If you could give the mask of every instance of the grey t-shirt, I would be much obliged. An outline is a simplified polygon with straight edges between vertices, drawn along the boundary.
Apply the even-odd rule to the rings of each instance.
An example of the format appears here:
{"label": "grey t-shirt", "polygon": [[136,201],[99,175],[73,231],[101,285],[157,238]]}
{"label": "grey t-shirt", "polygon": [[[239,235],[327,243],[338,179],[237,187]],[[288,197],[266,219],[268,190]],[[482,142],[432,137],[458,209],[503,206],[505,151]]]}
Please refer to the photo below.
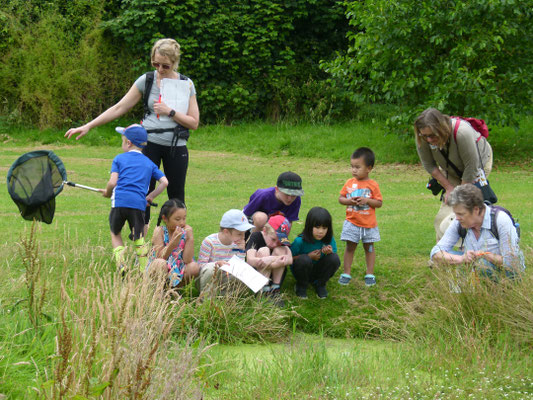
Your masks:
{"label": "grey t-shirt", "polygon": [[[157,85],[157,71],[154,71],[154,81],[152,85],[148,99],[148,108],[150,109],[151,113],[143,119],[142,124],[147,130],[154,129],[162,129],[169,128],[169,132],[157,133],[148,133],[148,141],[161,145],[170,146],[172,142],[174,128],[177,124],[172,120],[166,116],[162,116],[158,119],[156,114],[154,112],[153,106],[154,102],[159,100],[160,89]],[[135,85],[144,97],[146,74],[144,74],[135,81]],[[189,87],[189,98],[196,95],[196,92],[194,84],[191,79],[187,78],[187,82]],[[186,146],[187,141],[183,139],[179,139],[176,146]]]}

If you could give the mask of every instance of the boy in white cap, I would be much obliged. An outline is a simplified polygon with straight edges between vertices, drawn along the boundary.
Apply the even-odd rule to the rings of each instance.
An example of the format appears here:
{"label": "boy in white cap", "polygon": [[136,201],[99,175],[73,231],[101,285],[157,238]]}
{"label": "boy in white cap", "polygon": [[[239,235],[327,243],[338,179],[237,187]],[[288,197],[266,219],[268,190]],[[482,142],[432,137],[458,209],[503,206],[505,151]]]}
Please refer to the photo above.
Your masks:
{"label": "boy in white cap", "polygon": [[[110,178],[105,189],[98,189],[104,197],[111,197],[112,205],[109,219],[114,257],[120,272],[125,273],[124,256],[125,249],[121,234],[122,228],[127,220],[131,233],[130,237],[134,240],[137,257],[141,271],[145,271],[148,249],[144,239],[144,215],[146,207],[167,187],[168,181],[164,175],[152,161],[142,154],[142,149],[147,145],[147,132],[141,125],[135,124],[125,128],[117,127],[116,131],[122,134],[122,148],[124,153],[118,155],[113,159]],[[147,195],[149,184],[152,178],[156,179],[159,183],[156,189]]]}
{"label": "boy in white cap", "polygon": [[[204,239],[199,250],[198,263],[200,267],[199,281],[199,290],[203,292],[212,280],[213,275],[218,268],[227,263],[235,255],[243,260],[245,259],[245,232],[254,227],[248,221],[247,216],[240,210],[236,209],[232,209],[224,213],[220,222],[220,231],[210,235]],[[226,282],[230,277],[226,276]]]}

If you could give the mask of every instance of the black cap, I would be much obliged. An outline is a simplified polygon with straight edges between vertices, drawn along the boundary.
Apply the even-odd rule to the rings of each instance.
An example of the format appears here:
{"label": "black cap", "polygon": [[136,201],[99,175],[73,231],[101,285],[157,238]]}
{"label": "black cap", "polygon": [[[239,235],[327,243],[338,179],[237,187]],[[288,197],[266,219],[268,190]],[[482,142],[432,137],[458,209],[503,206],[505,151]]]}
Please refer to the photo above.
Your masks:
{"label": "black cap", "polygon": [[278,177],[277,182],[277,186],[280,191],[288,195],[297,196],[301,196],[305,193],[302,188],[302,181],[301,177],[297,174],[289,171],[283,173]]}

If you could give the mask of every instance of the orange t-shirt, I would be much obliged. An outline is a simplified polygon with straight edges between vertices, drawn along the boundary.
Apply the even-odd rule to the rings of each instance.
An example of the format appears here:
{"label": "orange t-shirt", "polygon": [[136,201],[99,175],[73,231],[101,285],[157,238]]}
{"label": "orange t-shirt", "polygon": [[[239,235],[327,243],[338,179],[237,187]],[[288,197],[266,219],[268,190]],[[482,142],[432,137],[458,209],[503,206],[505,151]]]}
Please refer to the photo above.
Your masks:
{"label": "orange t-shirt", "polygon": [[[360,181],[354,178],[350,178],[345,184],[340,192],[341,196],[345,196],[347,198],[358,197],[358,196],[382,201],[382,196],[377,182],[371,179]],[[366,204],[359,206],[347,206],[346,213],[346,219],[350,222],[357,226],[365,228],[373,228],[377,226],[377,222],[375,213],[375,209]]]}

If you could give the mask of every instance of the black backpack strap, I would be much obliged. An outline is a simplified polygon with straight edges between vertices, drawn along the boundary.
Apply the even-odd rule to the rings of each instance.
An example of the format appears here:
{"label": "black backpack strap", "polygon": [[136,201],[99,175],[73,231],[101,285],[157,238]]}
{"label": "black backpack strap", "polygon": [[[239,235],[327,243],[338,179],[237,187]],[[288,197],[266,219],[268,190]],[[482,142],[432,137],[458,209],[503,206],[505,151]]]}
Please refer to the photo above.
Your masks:
{"label": "black backpack strap", "polygon": [[463,172],[461,172],[457,166],[448,158],[450,141],[448,143],[448,147],[447,151],[442,150],[444,149],[439,149],[440,152],[445,159],[448,165],[450,165],[460,179],[462,178]]}
{"label": "black backpack strap", "polygon": [[154,71],[150,71],[145,74],[145,86],[143,96],[143,102],[144,114],[143,118],[144,118],[151,113],[151,112],[148,106],[148,99],[154,80],[154,75],[155,75]]}
{"label": "black backpack strap", "polygon": [[464,242],[467,232],[466,228],[463,228],[459,222],[457,232],[461,240],[460,248],[464,247]]}
{"label": "black backpack strap", "polygon": [[497,227],[496,218],[497,220],[497,215],[500,210],[494,207],[490,207],[491,226],[490,230],[493,236],[498,240],[499,240],[499,235]]}

